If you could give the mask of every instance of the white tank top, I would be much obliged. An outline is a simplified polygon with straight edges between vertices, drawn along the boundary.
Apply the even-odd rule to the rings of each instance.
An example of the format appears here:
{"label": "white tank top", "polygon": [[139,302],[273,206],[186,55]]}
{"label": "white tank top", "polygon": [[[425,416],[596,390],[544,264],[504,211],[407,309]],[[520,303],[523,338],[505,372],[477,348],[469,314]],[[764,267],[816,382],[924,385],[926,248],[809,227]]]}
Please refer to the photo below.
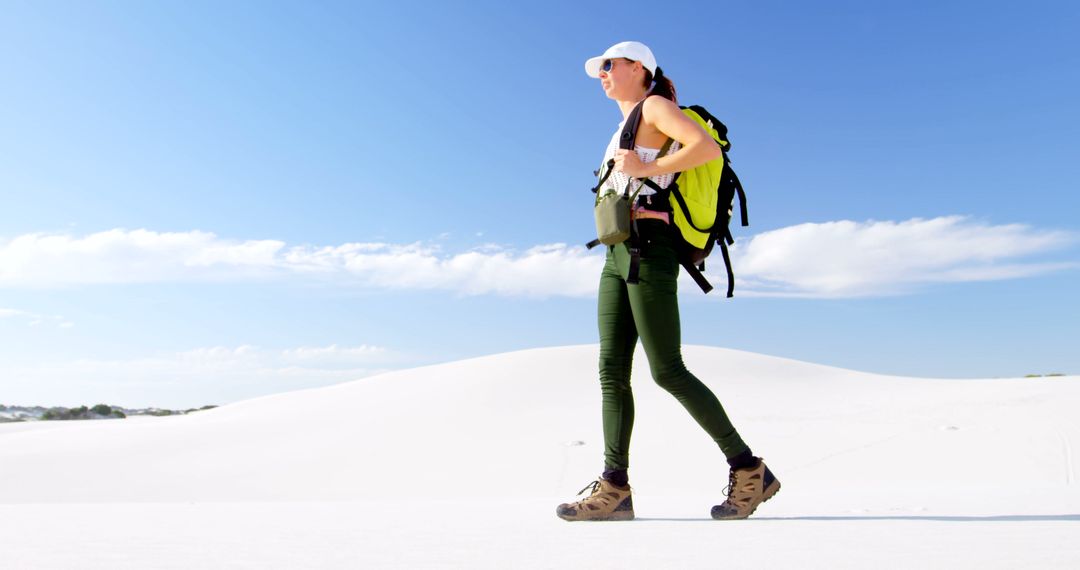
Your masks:
{"label": "white tank top", "polygon": [[[640,195],[650,195],[655,194],[655,190],[642,184],[639,179],[628,177],[625,173],[615,170],[598,193],[603,194],[610,189],[622,194],[629,181],[633,181],[630,187],[631,195],[641,185]],[[606,171],[606,162],[613,158],[619,147],[619,139],[625,120],[618,125],[618,126],[610,141],[603,160],[604,165],[601,174]],[[635,150],[643,163],[655,162],[660,149],[649,148],[636,145]],[[649,178],[661,188],[667,188],[675,177],[674,172]],[[667,154],[671,154],[680,148],[680,142],[673,141]]]}

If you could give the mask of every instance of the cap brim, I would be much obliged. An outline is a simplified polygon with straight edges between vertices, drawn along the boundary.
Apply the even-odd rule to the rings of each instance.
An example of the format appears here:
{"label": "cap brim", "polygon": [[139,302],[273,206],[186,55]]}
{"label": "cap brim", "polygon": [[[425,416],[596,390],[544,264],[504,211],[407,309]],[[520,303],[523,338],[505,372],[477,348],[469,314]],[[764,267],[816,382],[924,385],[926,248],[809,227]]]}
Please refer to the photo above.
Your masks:
{"label": "cap brim", "polygon": [[603,56],[599,56],[588,59],[585,63],[585,70],[588,76],[595,78],[599,78],[599,74],[602,63],[606,58]]}

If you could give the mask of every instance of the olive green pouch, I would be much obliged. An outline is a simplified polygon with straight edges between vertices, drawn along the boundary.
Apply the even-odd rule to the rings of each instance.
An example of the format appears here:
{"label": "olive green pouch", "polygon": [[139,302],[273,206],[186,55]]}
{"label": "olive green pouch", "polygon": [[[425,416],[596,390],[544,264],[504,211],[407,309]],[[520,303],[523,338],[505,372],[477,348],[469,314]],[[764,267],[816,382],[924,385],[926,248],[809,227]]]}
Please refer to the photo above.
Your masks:
{"label": "olive green pouch", "polygon": [[[629,239],[631,231],[631,207],[643,184],[639,184],[638,188],[633,194],[629,193],[629,182],[621,195],[612,189],[601,195],[598,184],[597,196],[594,206],[594,212],[598,241],[605,245],[614,245]],[[609,171],[603,178],[601,182],[609,176],[612,162],[608,164]]]}
{"label": "olive green pouch", "polygon": [[630,200],[625,196],[612,191],[597,198],[594,209],[594,213],[598,239],[603,245],[614,245],[626,240],[630,235]]}

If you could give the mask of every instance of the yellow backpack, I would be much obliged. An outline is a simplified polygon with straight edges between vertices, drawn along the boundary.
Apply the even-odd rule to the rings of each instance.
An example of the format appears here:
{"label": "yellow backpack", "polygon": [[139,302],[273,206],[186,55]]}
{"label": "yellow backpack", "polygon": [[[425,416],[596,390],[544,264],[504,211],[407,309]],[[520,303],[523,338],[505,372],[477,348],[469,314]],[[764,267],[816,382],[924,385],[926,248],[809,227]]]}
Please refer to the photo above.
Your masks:
{"label": "yellow backpack", "polygon": [[[746,199],[742,185],[732,168],[727,153],[731,146],[727,136],[727,127],[701,106],[680,107],[684,113],[708,132],[723,151],[721,157],[692,169],[681,172],[667,188],[661,188],[650,179],[643,179],[643,183],[656,191],[662,204],[666,204],[681,239],[677,240],[680,263],[706,294],[714,288],[703,275],[704,261],[710,254],[715,243],[720,246],[728,278],[727,298],[733,296],[734,278],[727,246],[734,243],[729,227],[733,211],[735,193],[740,197],[741,226],[748,226]],[[633,149],[641,116],[642,102],[637,105],[628,116],[619,139],[620,148]],[[631,243],[632,264],[628,283],[636,282],[635,244]],[[672,143],[670,139],[660,148],[657,158],[667,153]],[[586,245],[591,249],[600,243],[595,240]],[[608,175],[613,167],[613,160],[607,163]],[[593,191],[599,190],[600,184]]]}

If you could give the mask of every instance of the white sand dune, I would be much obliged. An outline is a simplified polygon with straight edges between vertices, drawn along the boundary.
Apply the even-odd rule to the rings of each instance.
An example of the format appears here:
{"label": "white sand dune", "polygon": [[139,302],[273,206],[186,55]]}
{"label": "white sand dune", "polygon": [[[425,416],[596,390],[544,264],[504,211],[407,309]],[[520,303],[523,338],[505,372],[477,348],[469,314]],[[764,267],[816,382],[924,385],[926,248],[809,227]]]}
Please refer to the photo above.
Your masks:
{"label": "white sand dune", "polygon": [[630,460],[638,520],[626,523],[565,523],[554,516],[554,506],[573,497],[603,466],[595,345],[524,351],[390,373],[339,385],[257,398],[185,416],[87,422],[0,424],[0,566],[18,568],[353,568],[364,567],[713,568],[750,561],[769,567],[971,567],[1080,567],[1080,500],[1074,444],[1080,443],[1080,377],[960,380],[887,377],[712,347],[685,347],[687,365],[716,392],[749,445],[768,461],[784,487],[748,521],[711,521],[708,509],[722,500],[727,468],[718,449],[674,399],[651,382],[645,357],[639,351],[635,373],[637,416]]}

